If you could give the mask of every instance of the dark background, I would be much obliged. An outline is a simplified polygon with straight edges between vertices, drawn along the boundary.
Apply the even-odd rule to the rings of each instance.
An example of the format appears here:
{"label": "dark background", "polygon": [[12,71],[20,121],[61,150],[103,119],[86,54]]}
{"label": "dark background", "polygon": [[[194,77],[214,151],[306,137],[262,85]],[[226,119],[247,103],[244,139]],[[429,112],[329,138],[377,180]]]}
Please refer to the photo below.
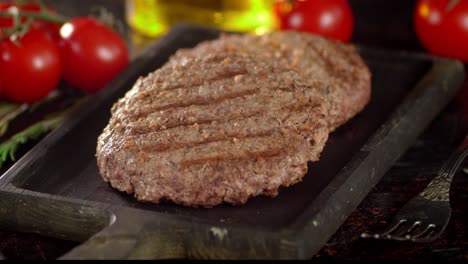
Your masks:
{"label": "dark background", "polygon": [[[316,255],[315,260],[415,260],[423,261],[432,260],[468,260],[468,176],[460,172],[456,175],[451,192],[453,214],[447,230],[442,237],[433,243],[419,244],[388,241],[372,241],[359,239],[359,234],[366,231],[381,230],[401,206],[414,195],[424,188],[431,178],[431,174],[452,151],[468,128],[468,115],[466,109],[467,93],[460,92],[456,99],[439,115],[415,144],[395,165],[384,177],[321,251]],[[416,0],[350,0],[355,18],[355,28],[352,41],[364,45],[390,49],[424,52],[413,30],[412,17]],[[0,251],[9,259],[54,259],[71,249],[77,243],[66,241],[61,241],[36,235],[0,230]],[[88,14],[98,6],[104,6],[118,17],[123,17],[124,2],[115,0],[94,0],[64,1],[48,1],[62,14],[72,16]],[[468,85],[466,81],[462,91],[468,90]]]}

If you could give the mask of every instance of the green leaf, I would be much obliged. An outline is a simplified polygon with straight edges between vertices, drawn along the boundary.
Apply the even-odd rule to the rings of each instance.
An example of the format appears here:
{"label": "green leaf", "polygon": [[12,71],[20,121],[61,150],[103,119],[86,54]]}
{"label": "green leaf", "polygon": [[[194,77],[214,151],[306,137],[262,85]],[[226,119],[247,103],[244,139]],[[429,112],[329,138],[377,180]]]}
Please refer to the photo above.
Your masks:
{"label": "green leaf", "polygon": [[31,140],[37,139],[41,136],[59,126],[63,122],[65,118],[68,113],[68,109],[62,112],[48,118],[41,120],[14,135],[9,139],[1,144],[0,145],[0,169],[9,158],[12,162],[16,160],[15,154],[19,146]]}
{"label": "green leaf", "polygon": [[9,158],[12,162],[16,160],[15,154],[19,146],[31,140],[36,139],[61,125],[70,112],[76,108],[81,105],[87,100],[89,96],[84,96],[76,101],[69,107],[61,112],[57,112],[35,123],[23,130],[17,133],[7,140],[0,144],[0,169]]}

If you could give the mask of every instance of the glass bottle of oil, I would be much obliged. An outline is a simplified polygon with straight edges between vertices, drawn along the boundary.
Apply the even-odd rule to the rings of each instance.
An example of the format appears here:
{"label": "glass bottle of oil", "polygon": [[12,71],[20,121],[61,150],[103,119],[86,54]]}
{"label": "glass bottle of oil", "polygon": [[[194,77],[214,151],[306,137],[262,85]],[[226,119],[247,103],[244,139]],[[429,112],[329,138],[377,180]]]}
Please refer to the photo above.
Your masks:
{"label": "glass bottle of oil", "polygon": [[277,22],[272,10],[273,0],[126,0],[126,18],[131,27],[136,31],[148,37],[156,37],[164,33],[174,24],[180,22],[186,22],[215,27],[230,31],[251,32],[259,34],[273,30],[277,27]]}

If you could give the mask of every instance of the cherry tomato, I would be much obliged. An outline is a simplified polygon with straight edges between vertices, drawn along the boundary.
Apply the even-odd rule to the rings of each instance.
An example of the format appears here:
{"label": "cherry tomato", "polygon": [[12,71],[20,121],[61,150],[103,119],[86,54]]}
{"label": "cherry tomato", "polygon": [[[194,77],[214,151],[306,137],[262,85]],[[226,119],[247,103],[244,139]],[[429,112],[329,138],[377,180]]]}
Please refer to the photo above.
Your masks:
{"label": "cherry tomato", "polygon": [[313,33],[344,42],[348,42],[351,38],[354,27],[354,19],[351,8],[346,0],[304,0],[300,1],[283,0],[276,2],[274,10],[279,18],[280,24],[280,29],[301,31]]}
{"label": "cherry tomato", "polygon": [[20,103],[31,103],[39,100],[43,98],[56,87],[61,77],[61,68],[60,52],[58,46],[47,33],[32,29],[18,40],[16,44],[7,39],[0,40],[0,78],[3,90],[3,96],[8,100]]}
{"label": "cherry tomato", "polygon": [[[34,20],[31,25],[31,28],[43,31],[48,33],[54,40],[58,41],[60,40],[59,31],[61,25],[56,23],[39,20]],[[0,3],[0,11],[4,11],[13,6],[18,7],[19,11],[36,12],[41,11],[41,6],[36,3],[26,3],[22,5],[15,4],[11,3]],[[13,19],[8,17],[0,17],[0,27],[5,28],[13,27]],[[51,7],[47,7],[48,11],[53,12],[55,11]],[[25,23],[27,21],[24,17],[22,20],[21,18],[21,23]]]}
{"label": "cherry tomato", "polygon": [[[37,12],[41,10],[41,9],[40,5],[33,3],[27,3],[23,5],[20,5],[16,3],[10,3],[12,2],[8,3],[0,3],[0,11],[5,11],[11,7],[15,6],[20,11]],[[13,19],[10,17],[1,17],[0,20],[0,26],[3,27],[13,27]],[[21,21],[22,23],[26,22],[26,19],[22,18]]]}
{"label": "cherry tomato", "polygon": [[25,3],[25,4],[20,6],[20,9],[24,11],[39,11],[41,10],[41,6],[35,3]]}
{"label": "cherry tomato", "polygon": [[61,38],[59,33],[61,26],[60,24],[43,21],[37,20],[36,20],[31,24],[31,28],[37,30],[42,31],[50,35],[54,41],[59,42],[60,42]]}
{"label": "cherry tomato", "polygon": [[418,0],[414,14],[414,20],[415,30],[423,46],[431,53],[435,55],[455,58],[468,62],[468,1],[462,0],[455,3],[451,0]]}
{"label": "cherry tomato", "polygon": [[[13,20],[11,18],[5,17],[0,17],[0,27],[4,28],[5,27],[12,27],[13,25]],[[13,6],[13,4],[11,3],[0,3],[0,11],[5,11],[9,8]]]}
{"label": "cherry tomato", "polygon": [[59,31],[62,38],[61,51],[61,55],[63,63],[63,71],[64,79],[73,85],[77,88],[90,92],[95,92],[101,89],[123,69],[128,65],[129,59],[129,55],[125,41],[115,32],[95,19],[88,17],[77,17],[64,24]]}

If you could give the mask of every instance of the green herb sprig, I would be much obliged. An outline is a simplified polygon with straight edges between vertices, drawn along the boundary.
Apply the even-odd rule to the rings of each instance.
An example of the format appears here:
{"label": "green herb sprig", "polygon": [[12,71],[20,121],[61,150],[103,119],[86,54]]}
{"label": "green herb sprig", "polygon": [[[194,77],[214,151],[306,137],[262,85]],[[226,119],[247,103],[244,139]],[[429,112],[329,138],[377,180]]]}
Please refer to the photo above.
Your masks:
{"label": "green herb sprig", "polygon": [[0,169],[9,158],[12,161],[16,161],[15,155],[17,150],[19,146],[31,140],[34,140],[51,131],[59,126],[65,119],[67,115],[68,111],[65,110],[61,112],[39,121],[19,132],[14,135],[9,139],[0,144]]}

